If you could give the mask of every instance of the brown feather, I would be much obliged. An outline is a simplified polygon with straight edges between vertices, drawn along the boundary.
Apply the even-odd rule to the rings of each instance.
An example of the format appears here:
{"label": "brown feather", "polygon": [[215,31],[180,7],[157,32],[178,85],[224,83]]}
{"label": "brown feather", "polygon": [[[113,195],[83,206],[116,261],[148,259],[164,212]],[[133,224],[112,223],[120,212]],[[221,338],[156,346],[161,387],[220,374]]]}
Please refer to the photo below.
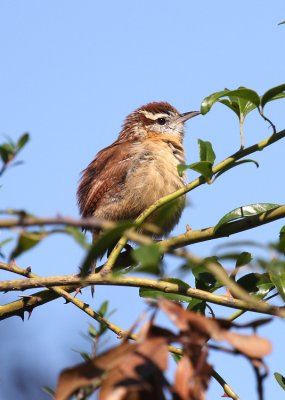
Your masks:
{"label": "brown feather", "polygon": [[100,151],[95,158],[82,173],[80,184],[77,193],[80,212],[83,217],[88,217],[93,215],[95,210],[104,200],[105,196],[111,197],[112,195],[116,195],[120,186],[124,181],[130,165],[131,153],[131,143],[117,141]]}

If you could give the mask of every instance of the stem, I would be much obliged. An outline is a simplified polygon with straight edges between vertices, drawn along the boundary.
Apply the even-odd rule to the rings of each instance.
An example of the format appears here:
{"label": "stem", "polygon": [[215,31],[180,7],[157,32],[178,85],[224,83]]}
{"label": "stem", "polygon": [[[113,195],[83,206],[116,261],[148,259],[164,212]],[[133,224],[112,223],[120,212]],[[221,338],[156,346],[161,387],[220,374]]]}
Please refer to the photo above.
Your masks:
{"label": "stem", "polygon": [[[240,400],[240,398],[232,389],[226,382],[217,372],[218,371],[213,370],[212,373],[212,377],[222,386],[224,390],[226,395],[234,400]],[[225,397],[224,395],[223,397]]]}
{"label": "stem", "polygon": [[240,133],[241,145],[241,149],[244,149],[244,142],[243,127],[244,117],[242,113],[239,118],[239,129]]}

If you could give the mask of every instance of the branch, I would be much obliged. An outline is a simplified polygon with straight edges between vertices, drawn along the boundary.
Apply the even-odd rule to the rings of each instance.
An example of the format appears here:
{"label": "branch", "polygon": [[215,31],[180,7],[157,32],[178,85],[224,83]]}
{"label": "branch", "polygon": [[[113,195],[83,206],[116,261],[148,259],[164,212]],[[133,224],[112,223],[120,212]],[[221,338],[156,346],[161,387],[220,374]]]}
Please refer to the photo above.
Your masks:
{"label": "branch", "polygon": [[[62,276],[56,276],[41,278],[32,278],[21,280],[11,280],[0,282],[0,291],[19,290],[24,290],[29,288],[44,287],[52,287],[54,291],[56,285],[66,286],[82,287],[93,284],[102,285],[109,285],[135,287],[142,287],[160,290],[165,293],[182,294],[190,298],[196,298],[228,307],[272,315],[276,315],[281,317],[285,317],[285,309],[273,306],[261,301],[254,305],[250,304],[246,301],[220,295],[216,295],[202,290],[191,288],[181,288],[179,284],[167,282],[162,280],[158,281],[152,279],[128,277],[117,277],[107,276],[103,277],[98,274],[92,274],[82,280],[80,277],[72,275]],[[2,313],[6,311],[4,306],[0,306],[0,318]],[[56,289],[61,292],[59,288]]]}
{"label": "branch", "polygon": [[262,213],[255,216],[245,218],[225,224],[219,230],[215,232],[215,227],[211,227],[198,230],[192,230],[188,231],[183,234],[161,241],[159,244],[162,250],[166,250],[179,248],[188,245],[205,241],[226,237],[248,230],[255,228],[285,217],[285,205],[281,205],[281,206],[275,209],[268,211]]}
{"label": "branch", "polygon": [[4,219],[0,220],[0,229],[4,229],[16,227],[44,226],[51,225],[60,225],[76,227],[90,229],[94,228],[103,229],[111,229],[116,227],[116,223],[95,218],[95,217],[76,219],[69,217],[60,217],[62,216],[54,217],[36,217],[28,216],[24,214],[18,215],[17,214],[17,218],[9,219]]}
{"label": "branch", "polygon": [[[68,302],[70,302],[86,313],[98,322],[106,325],[109,329],[117,334],[117,335],[122,336],[122,334],[126,334],[127,331],[125,331],[115,325],[90,308],[89,305],[83,302],[66,291],[64,287],[50,287],[50,289],[55,294],[64,298]],[[31,272],[29,268],[27,269],[23,269],[15,265],[15,263],[8,264],[0,263],[0,269],[2,269],[22,275],[29,277],[28,279],[42,279],[42,278]],[[0,306],[0,319],[2,319],[2,312],[5,307],[9,307],[14,303],[10,303],[5,306]],[[74,291],[77,286],[76,285],[68,288],[70,291]],[[19,311],[17,315],[19,315],[23,318],[23,314],[19,314]],[[24,308],[21,312],[24,313]],[[10,311],[11,314],[11,308]]]}

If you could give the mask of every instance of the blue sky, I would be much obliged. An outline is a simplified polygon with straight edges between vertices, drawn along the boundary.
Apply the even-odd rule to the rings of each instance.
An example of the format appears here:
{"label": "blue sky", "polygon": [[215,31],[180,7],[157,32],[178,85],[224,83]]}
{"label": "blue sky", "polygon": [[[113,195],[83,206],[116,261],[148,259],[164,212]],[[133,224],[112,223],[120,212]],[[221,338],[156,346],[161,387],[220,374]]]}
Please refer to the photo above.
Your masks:
{"label": "blue sky", "polygon": [[[38,215],[51,216],[56,214],[78,216],[75,194],[80,172],[101,148],[114,141],[127,114],[145,102],[162,100],[169,101],[182,112],[199,109],[202,99],[209,94],[227,87],[247,86],[262,94],[269,88],[284,83],[284,48],[285,26],[276,24],[285,19],[283,0],[261,2],[256,0],[233,2],[223,0],[198,2],[183,0],[175,2],[167,0],[136,2],[128,0],[122,1],[25,1],[0,2],[0,116],[0,133],[16,139],[24,132],[30,132],[31,141],[21,155],[25,165],[10,170],[3,178],[1,184],[1,210],[9,207],[25,209]],[[5,345],[0,348],[0,399],[21,398],[49,398],[39,390],[32,392],[29,386],[31,369],[37,369],[42,384],[55,385],[58,371],[80,359],[71,349],[88,349],[88,345],[80,335],[92,321],[73,307],[58,300],[35,311],[30,320],[23,323],[18,317],[2,322],[1,334]],[[284,203],[283,179],[284,157],[284,143],[280,142],[254,157],[261,166],[245,165],[226,174],[213,185],[201,187],[188,195],[189,205],[173,234],[182,233],[188,222],[194,230],[214,225],[223,214],[240,205],[262,202]],[[239,145],[238,120],[228,109],[217,105],[206,116],[193,119],[188,123],[185,144],[188,163],[198,161],[197,139],[211,140],[219,161],[237,149]],[[76,273],[84,254],[70,238],[53,236],[16,261],[23,267],[31,265],[34,272],[40,275],[58,275]],[[112,320],[127,329],[145,305],[137,297],[136,289],[107,288],[97,288],[93,303],[87,292],[83,298],[97,308],[106,297],[117,311]],[[246,363],[220,356],[214,360],[219,372],[226,370],[225,376],[243,399],[256,398],[252,372]],[[275,322],[260,331],[274,341],[274,355],[268,358],[271,376],[266,383],[266,398],[281,398],[282,392],[271,377],[275,370],[285,373],[281,358],[284,323]],[[246,146],[254,143],[271,134],[268,126],[253,113],[245,123]],[[283,220],[271,225],[238,235],[236,240],[255,239],[264,243],[276,239]],[[267,113],[282,130],[285,122],[284,100],[268,105]],[[212,255],[215,244],[228,242],[225,240],[193,246],[191,250],[203,256]],[[211,398],[218,398],[223,392],[214,381],[210,388]],[[18,368],[25,365],[25,380],[17,375]],[[15,294],[6,294],[2,299],[3,303],[15,299]],[[196,176],[194,172],[189,172],[189,181]],[[0,231],[0,241],[8,234]]]}

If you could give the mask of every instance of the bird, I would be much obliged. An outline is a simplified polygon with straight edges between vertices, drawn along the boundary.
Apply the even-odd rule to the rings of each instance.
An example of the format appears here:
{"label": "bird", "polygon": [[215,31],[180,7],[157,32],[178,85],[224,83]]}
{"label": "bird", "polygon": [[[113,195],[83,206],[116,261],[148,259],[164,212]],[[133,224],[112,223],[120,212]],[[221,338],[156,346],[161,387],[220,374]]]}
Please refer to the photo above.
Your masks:
{"label": "bird", "polygon": [[[201,113],[197,111],[192,111],[180,114],[169,102],[152,102],[138,108],[127,116],[117,139],[109,146],[100,150],[93,160],[82,172],[77,192],[77,196],[80,213],[83,218],[91,217],[114,222],[129,220],[133,221],[144,211],[159,199],[185,186],[185,177],[178,174],[177,165],[185,163],[185,153],[183,143],[185,122]],[[181,196],[165,207],[165,212],[158,210],[147,218],[147,223],[156,223],[159,227],[161,237],[168,235],[179,221],[185,205],[185,196]],[[100,233],[100,229],[93,229],[92,233],[94,242]]]}

